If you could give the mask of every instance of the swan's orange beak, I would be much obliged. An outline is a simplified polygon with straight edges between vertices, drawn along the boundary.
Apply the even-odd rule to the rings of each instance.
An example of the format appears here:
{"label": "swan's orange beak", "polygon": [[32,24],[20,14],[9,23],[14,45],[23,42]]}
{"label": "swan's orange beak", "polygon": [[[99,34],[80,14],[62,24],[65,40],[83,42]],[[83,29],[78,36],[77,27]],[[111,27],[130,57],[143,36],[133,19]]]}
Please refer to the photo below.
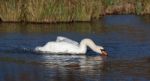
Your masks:
{"label": "swan's orange beak", "polygon": [[100,50],[102,51],[101,56],[108,56],[108,53],[104,50]]}

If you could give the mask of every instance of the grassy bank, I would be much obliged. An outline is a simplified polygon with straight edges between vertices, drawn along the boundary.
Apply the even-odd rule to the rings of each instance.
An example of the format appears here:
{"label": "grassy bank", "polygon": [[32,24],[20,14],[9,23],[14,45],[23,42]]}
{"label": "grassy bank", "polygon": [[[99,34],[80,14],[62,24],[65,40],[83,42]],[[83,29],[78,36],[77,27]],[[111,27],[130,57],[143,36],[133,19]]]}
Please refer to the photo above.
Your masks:
{"label": "grassy bank", "polygon": [[150,0],[0,0],[0,19],[3,21],[9,21],[18,22],[22,21],[27,22],[63,22],[82,21],[89,21],[93,19],[97,19],[101,17],[99,16],[110,14],[150,14]]}

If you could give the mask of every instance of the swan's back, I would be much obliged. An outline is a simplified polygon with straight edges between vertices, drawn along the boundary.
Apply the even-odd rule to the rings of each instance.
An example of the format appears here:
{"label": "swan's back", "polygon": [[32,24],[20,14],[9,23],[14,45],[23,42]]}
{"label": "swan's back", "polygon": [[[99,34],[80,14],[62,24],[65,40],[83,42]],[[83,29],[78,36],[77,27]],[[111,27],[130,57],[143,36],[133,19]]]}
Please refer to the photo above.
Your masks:
{"label": "swan's back", "polygon": [[42,47],[41,47],[39,51],[47,53],[79,53],[78,49],[79,51],[79,47],[73,44],[65,42],[57,42],[53,41],[55,42],[49,42],[45,45]]}
{"label": "swan's back", "polygon": [[77,46],[79,46],[79,43],[73,40],[66,37],[60,36],[58,36],[56,40],[56,42],[65,42],[73,44]]}

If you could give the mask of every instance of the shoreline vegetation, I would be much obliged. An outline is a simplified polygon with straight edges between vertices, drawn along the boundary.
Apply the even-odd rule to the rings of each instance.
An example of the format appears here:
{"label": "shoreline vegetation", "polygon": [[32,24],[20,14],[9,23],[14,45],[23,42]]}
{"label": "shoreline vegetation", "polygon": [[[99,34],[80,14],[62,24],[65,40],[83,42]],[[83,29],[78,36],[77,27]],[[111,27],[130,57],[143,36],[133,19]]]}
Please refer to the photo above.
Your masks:
{"label": "shoreline vegetation", "polygon": [[149,15],[150,13],[150,0],[0,0],[0,21],[3,22],[20,22],[39,23],[48,23],[65,22],[84,21],[89,21],[101,18],[102,16],[116,14],[126,14],[145,15]]}

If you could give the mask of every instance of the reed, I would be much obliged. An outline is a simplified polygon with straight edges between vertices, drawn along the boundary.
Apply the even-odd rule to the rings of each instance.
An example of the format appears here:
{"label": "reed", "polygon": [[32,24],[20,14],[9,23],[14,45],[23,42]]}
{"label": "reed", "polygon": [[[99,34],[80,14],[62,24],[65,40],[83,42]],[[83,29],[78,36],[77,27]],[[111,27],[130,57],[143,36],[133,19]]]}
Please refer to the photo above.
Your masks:
{"label": "reed", "polygon": [[150,0],[0,0],[0,20],[5,21],[21,22],[19,21],[28,22],[51,22],[64,22],[83,21],[89,21],[93,19],[97,19],[101,17],[102,15],[113,14],[150,14]]}
{"label": "reed", "polygon": [[81,21],[89,21],[93,18],[99,18],[102,9],[101,8],[101,0],[1,0],[0,3],[0,8],[1,14],[0,12],[0,17],[2,21],[19,21],[36,22],[64,22]]}
{"label": "reed", "polygon": [[142,0],[143,2],[143,14],[150,14],[150,0]]}
{"label": "reed", "polygon": [[20,20],[21,11],[21,7],[22,3],[21,0],[0,0],[0,19],[3,21],[16,21]]}

